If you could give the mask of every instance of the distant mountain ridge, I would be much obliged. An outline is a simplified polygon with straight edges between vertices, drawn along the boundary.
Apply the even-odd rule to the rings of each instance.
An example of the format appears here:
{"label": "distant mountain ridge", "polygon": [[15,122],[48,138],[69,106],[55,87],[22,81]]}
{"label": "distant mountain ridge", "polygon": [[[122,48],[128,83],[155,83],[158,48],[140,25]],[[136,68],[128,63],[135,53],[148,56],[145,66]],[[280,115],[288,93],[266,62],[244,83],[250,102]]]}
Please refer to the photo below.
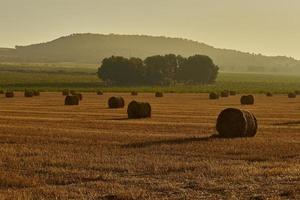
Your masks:
{"label": "distant mountain ridge", "polygon": [[62,37],[49,42],[24,46],[18,46],[14,49],[0,48],[0,61],[29,62],[63,62],[86,63],[100,63],[103,58],[112,56],[112,55],[128,57],[137,57],[144,58],[148,56],[168,54],[170,53],[177,54],[187,57],[196,54],[201,54],[210,56],[214,61],[223,70],[236,71],[263,71],[265,70],[277,72],[290,70],[295,71],[300,71],[300,61],[290,57],[280,56],[266,56],[258,54],[253,54],[232,50],[215,48],[206,44],[186,39],[150,36],[138,35],[120,35],[112,34],[106,35],[85,33],[87,34],[74,34]]}

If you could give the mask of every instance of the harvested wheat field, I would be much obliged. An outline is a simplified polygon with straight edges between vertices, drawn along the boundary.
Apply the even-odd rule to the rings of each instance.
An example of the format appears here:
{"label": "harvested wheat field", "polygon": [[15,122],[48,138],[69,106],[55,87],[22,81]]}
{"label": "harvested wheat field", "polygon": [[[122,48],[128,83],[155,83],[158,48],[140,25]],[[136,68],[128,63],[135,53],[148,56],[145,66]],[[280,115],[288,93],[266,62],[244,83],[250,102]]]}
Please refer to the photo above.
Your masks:
{"label": "harvested wheat field", "polygon": [[[264,95],[255,95],[255,105],[240,105],[240,95],[224,98],[214,101],[209,100],[208,94],[164,94],[164,98],[156,98],[152,93],[133,96],[127,93],[119,94],[105,93],[101,97],[94,93],[83,93],[83,99],[78,106],[64,106],[65,97],[60,93],[42,93],[39,97],[25,98],[23,93],[15,93],[15,98],[6,98],[0,95],[0,199],[110,199],[114,200],[149,199],[300,199],[300,99],[288,99],[286,95],[276,95],[271,98]],[[257,135],[253,138],[222,139],[210,136],[216,133],[215,125],[218,114],[227,107],[241,108],[255,114],[259,127]],[[133,100],[150,103],[152,108],[152,117],[143,119],[127,119],[127,104]],[[125,108],[109,109],[107,103],[110,96],[123,96],[125,101]]]}

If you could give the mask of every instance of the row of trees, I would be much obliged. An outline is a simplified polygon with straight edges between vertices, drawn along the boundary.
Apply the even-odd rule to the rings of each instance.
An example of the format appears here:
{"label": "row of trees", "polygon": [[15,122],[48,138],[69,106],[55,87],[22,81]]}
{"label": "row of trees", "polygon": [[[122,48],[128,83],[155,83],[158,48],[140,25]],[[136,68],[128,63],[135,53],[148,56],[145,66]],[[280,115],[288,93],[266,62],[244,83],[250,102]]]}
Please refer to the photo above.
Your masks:
{"label": "row of trees", "polygon": [[101,66],[98,70],[98,75],[102,80],[111,85],[129,86],[130,85],[169,85],[180,82],[180,83],[197,84],[206,84],[215,82],[218,72],[218,66],[213,63],[212,59],[207,56],[200,55],[196,55],[186,58],[172,54],[168,54],[163,56],[159,55],[148,57],[144,60],[137,58],[127,58],[116,56],[104,59]]}

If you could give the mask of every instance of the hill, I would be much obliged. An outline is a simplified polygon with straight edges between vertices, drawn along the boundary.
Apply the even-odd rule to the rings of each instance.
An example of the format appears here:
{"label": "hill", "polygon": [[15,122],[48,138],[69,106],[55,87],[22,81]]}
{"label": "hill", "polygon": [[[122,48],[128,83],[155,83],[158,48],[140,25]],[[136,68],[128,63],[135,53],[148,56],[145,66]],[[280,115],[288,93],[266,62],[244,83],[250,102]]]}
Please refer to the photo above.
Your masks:
{"label": "hill", "polygon": [[128,57],[139,57],[144,58],[151,55],[172,53],[187,56],[198,54],[208,55],[220,66],[221,70],[232,71],[247,71],[264,72],[268,71],[275,72],[291,72],[300,71],[300,61],[290,57],[278,56],[274,57],[255,54],[246,53],[234,50],[222,49],[215,48],[206,44],[186,39],[135,35],[118,35],[112,34],[108,35],[96,34],[88,34],[74,34],[56,39],[49,42],[24,46],[18,46],[14,49],[0,49],[0,61],[5,62],[58,62],[87,63],[95,64],[100,63],[103,58],[113,55],[118,55]]}

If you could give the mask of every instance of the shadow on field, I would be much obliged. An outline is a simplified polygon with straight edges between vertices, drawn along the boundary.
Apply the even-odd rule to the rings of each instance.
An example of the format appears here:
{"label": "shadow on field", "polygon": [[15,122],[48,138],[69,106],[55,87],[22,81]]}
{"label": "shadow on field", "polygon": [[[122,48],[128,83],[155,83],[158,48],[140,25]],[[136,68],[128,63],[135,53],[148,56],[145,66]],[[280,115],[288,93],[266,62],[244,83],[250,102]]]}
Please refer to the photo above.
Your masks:
{"label": "shadow on field", "polygon": [[289,121],[289,122],[275,123],[271,125],[274,125],[278,126],[293,125],[300,125],[300,121]]}
{"label": "shadow on field", "polygon": [[221,138],[216,135],[212,135],[212,136],[197,138],[199,137],[183,138],[179,138],[168,140],[167,140],[149,141],[133,143],[122,145],[123,148],[143,148],[153,146],[162,145],[167,144],[165,145],[180,144],[185,144],[195,142],[203,142],[210,141]]}
{"label": "shadow on field", "polygon": [[120,121],[129,120],[128,117],[125,117],[121,118],[112,118],[106,119],[104,120],[113,121]]}

